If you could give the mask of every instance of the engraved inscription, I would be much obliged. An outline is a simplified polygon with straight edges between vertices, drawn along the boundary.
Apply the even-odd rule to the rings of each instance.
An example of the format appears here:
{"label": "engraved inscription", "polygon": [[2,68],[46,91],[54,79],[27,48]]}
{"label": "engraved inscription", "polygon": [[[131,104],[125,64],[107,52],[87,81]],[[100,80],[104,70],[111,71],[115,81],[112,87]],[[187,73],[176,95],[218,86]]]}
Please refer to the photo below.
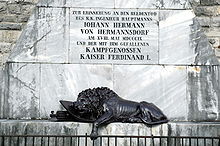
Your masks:
{"label": "engraved inscription", "polygon": [[158,63],[158,24],[157,26],[158,18],[158,11],[154,10],[118,9],[79,9],[71,9],[70,14],[70,47],[71,55],[69,56],[72,62],[81,63],[105,63],[128,64],[154,64]]}

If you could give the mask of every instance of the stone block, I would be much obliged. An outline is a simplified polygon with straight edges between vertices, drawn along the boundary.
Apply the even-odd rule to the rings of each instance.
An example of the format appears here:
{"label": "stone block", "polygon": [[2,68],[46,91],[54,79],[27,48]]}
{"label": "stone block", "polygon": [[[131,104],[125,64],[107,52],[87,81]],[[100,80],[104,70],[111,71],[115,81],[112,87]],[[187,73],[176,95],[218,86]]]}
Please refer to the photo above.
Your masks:
{"label": "stone block", "polygon": [[201,0],[201,5],[216,5],[220,4],[220,1],[218,0]]}
{"label": "stone block", "polygon": [[220,27],[203,27],[202,29],[207,37],[219,37],[220,35]]}
{"label": "stone block", "polygon": [[220,14],[220,6],[216,5],[218,6],[199,6],[195,7],[195,9],[194,10],[196,15],[201,16],[201,15],[208,16],[216,16]]}
{"label": "stone block", "polygon": [[17,16],[17,22],[20,23],[26,23],[29,19],[30,16],[28,15],[21,15]]}
{"label": "stone block", "polygon": [[201,16],[197,17],[197,19],[200,25],[203,27],[206,26],[204,27],[208,27],[212,25],[211,20],[211,18],[206,16]]}
{"label": "stone block", "polygon": [[21,9],[22,15],[25,15],[30,16],[30,13],[31,15],[34,8],[36,6],[31,4],[27,4],[25,5],[21,5]]}
{"label": "stone block", "polygon": [[38,64],[28,64],[11,63],[13,64],[9,64],[8,75],[9,79],[8,92],[8,96],[5,96],[4,101],[4,103],[3,108],[4,106],[3,117],[6,118],[11,118],[28,119],[35,118],[33,119],[39,118],[39,109],[40,103],[39,105],[40,100],[39,96],[40,94],[39,90],[40,86],[40,65]]}
{"label": "stone block", "polygon": [[4,14],[7,13],[7,6],[6,2],[0,2],[0,14]]}
{"label": "stone block", "polygon": [[15,43],[20,35],[21,32],[16,30],[10,30],[12,31],[6,30],[0,30],[0,41],[2,42],[11,43]]}
{"label": "stone block", "polygon": [[22,23],[15,23],[5,22],[1,22],[0,25],[0,30],[21,30],[23,25]]}
{"label": "stone block", "polygon": [[17,22],[17,15],[15,14],[3,14],[1,15],[0,16],[0,21],[1,19],[0,23],[1,21],[6,22]]}
{"label": "stone block", "polygon": [[11,49],[12,44],[10,43],[0,43],[0,53],[9,53]]}
{"label": "stone block", "polygon": [[130,66],[122,65],[114,65],[114,91],[123,98],[136,101],[144,101],[151,102],[158,106],[170,120],[187,120],[187,115],[186,86],[186,67],[170,66],[155,66],[147,65],[149,66],[139,65],[134,65]]}
{"label": "stone block", "polygon": [[188,118],[189,121],[214,121],[219,120],[219,111],[220,107],[218,103],[220,102],[220,72],[220,66],[191,66],[187,68],[188,77],[187,82],[187,100],[189,103],[188,109],[189,113]]}
{"label": "stone block", "polygon": [[211,17],[211,22],[212,26],[216,27],[220,27],[220,16],[215,16],[217,17]]}
{"label": "stone block", "polygon": [[17,4],[11,3],[13,4],[8,4],[8,12],[11,14],[21,14],[21,6],[18,4]]}
{"label": "stone block", "polygon": [[60,103],[59,104],[59,100],[66,100],[75,101],[77,98],[79,92],[88,88],[101,87],[105,86],[111,88],[113,88],[112,70],[112,66],[110,65],[90,65],[68,64],[63,65],[57,64],[47,64],[49,65],[43,64],[41,70],[41,75],[40,102],[41,118],[48,118],[51,111],[55,111],[63,109]]}

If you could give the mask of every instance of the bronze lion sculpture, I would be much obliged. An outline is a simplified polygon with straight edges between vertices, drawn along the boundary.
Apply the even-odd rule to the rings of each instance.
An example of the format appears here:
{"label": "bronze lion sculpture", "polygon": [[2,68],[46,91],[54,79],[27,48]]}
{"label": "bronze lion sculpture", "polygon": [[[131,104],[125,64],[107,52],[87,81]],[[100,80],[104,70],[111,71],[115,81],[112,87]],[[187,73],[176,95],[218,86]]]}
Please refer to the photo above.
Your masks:
{"label": "bronze lion sculpture", "polygon": [[137,102],[126,100],[120,97],[113,91],[106,87],[97,88],[89,89],[84,90],[79,94],[76,102],[64,101],[60,101],[67,111],[56,111],[58,113],[50,115],[52,119],[56,119],[56,121],[72,121],[89,122],[93,123],[92,131],[90,136],[92,140],[96,139],[98,136],[98,127],[104,125],[114,122],[140,123],[144,123],[149,126],[160,124],[168,122],[167,118],[159,108],[152,103],[145,102],[145,101],[141,102]]}

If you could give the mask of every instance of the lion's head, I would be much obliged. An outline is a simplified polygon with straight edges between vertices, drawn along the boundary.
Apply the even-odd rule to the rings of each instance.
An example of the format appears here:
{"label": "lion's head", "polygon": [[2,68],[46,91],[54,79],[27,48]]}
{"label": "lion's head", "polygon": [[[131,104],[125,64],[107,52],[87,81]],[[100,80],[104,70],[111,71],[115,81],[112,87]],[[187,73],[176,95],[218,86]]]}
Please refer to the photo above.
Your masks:
{"label": "lion's head", "polygon": [[96,118],[102,115],[104,107],[103,106],[104,101],[105,101],[113,97],[118,97],[118,95],[113,91],[106,87],[97,87],[99,88],[87,89],[79,93],[78,97],[76,102],[74,102],[74,106],[77,111],[85,116],[87,115],[91,115],[91,114]]}

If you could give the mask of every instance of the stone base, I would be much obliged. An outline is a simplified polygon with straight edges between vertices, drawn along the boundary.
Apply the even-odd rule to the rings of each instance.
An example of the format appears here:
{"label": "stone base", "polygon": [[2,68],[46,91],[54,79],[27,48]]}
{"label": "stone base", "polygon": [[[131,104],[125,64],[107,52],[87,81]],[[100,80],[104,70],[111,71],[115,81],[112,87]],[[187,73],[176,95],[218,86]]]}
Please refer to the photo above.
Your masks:
{"label": "stone base", "polygon": [[[143,124],[118,123],[113,123],[99,129],[99,135],[111,135],[134,136],[187,136],[197,136],[216,137],[220,136],[220,122],[217,123],[211,122],[194,123],[190,122],[171,122],[157,126],[150,128]],[[0,120],[0,135],[83,135],[90,134],[92,126],[92,124],[85,123],[71,122],[54,122],[39,120]],[[70,138],[65,138],[65,145],[79,145],[85,145],[85,138],[83,137],[79,142],[77,138],[72,138],[72,141],[70,143]],[[129,145],[131,139],[127,138],[118,138],[118,145],[123,146]],[[143,144],[152,145],[152,139],[146,139],[140,138],[138,144],[139,145],[145,145]],[[9,144],[9,138],[4,140],[7,141],[6,145],[13,145],[17,145],[17,138],[12,139]],[[41,138],[35,138],[35,145],[41,145]],[[48,139],[44,137],[42,145],[48,145]],[[102,145],[107,145],[107,138],[102,138]],[[132,144],[137,146],[137,138],[132,138]],[[162,139],[161,142],[162,146],[167,144],[167,139]],[[54,145],[55,141],[55,138],[50,138],[50,145]],[[94,141],[96,146],[100,146],[100,139]],[[27,144],[32,144],[32,137],[27,139]],[[114,145],[115,139],[110,137],[110,144]],[[88,146],[92,145],[92,142],[88,137],[87,142]],[[159,144],[159,139],[155,139],[153,144]],[[24,139],[20,138],[19,143],[24,144]],[[63,143],[62,138],[59,138],[57,143]],[[184,141],[184,145],[187,145],[188,142],[186,138]],[[192,143],[196,144],[198,142],[192,139]],[[215,139],[214,144],[216,144],[220,141],[216,140]],[[211,140],[207,140],[207,144],[211,143]],[[0,140],[0,146],[2,141],[2,137]],[[180,146],[182,141],[181,140],[179,144]],[[172,145],[173,141],[170,141]]]}

